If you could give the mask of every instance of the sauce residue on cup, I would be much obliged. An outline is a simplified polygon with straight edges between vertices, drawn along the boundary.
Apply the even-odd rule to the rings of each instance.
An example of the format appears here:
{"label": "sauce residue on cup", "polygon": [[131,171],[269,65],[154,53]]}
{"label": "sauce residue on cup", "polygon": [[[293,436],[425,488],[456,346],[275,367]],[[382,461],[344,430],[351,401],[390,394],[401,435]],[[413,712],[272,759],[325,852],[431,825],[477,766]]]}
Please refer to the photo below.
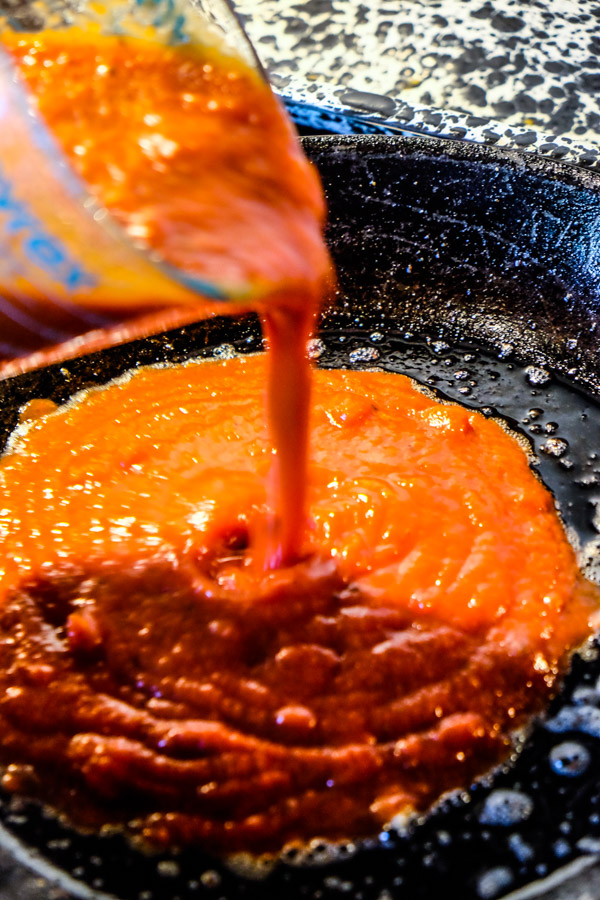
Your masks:
{"label": "sauce residue on cup", "polygon": [[7,787],[40,795],[84,825],[120,822],[154,847],[198,843],[217,852],[269,851],[317,837],[339,840],[373,833],[396,816],[426,808],[445,791],[467,785],[512,752],[511,738],[550,698],[573,650],[587,635],[598,603],[593,588],[582,580],[550,495],[530,471],[525,452],[498,424],[462,407],[435,402],[402,376],[376,372],[316,371],[311,425],[312,443],[308,480],[309,522],[299,563],[264,572],[264,543],[271,515],[266,484],[272,460],[267,426],[255,413],[263,395],[268,362],[259,356],[143,370],[30,422],[15,436],[1,465],[3,573],[0,612],[0,726]]}

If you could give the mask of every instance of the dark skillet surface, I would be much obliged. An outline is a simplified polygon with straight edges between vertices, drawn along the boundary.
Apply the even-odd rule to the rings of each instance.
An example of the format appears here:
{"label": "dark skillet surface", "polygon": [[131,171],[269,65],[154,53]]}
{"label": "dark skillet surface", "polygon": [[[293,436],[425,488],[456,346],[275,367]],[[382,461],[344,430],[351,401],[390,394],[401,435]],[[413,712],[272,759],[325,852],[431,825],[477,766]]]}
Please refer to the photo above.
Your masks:
{"label": "dark skillet surface", "polygon": [[[600,299],[600,177],[552,162],[449,141],[356,137],[306,139],[305,147],[320,168],[330,203],[329,236],[340,275],[340,292],[334,307],[324,317],[319,364],[381,365],[413,375],[446,395],[505,417],[530,437],[538,454],[538,470],[559,499],[564,519],[587,542],[597,535],[592,521],[599,480],[594,447],[600,456],[600,418],[593,402],[600,380],[596,333]],[[30,900],[108,892],[128,900],[172,898],[307,898],[373,900],[450,897],[496,898],[600,847],[600,781],[593,774],[600,763],[600,695],[595,691],[600,665],[589,653],[584,661],[577,658],[562,695],[554,702],[549,727],[538,725],[514,766],[487,784],[445,801],[429,818],[402,835],[385,835],[335,863],[297,867],[289,860],[260,882],[236,875],[198,851],[149,859],[129,849],[119,836],[77,835],[29,802],[2,798],[0,817],[10,833],[41,853],[34,869],[49,861],[79,881],[51,889],[15,863],[23,853],[12,845],[0,852],[0,898]],[[251,317],[238,323],[222,318],[15,378],[1,385],[1,424],[5,437],[14,426],[20,404],[36,396],[64,400],[83,387],[101,383],[135,366],[205,354],[231,344],[245,353],[261,347],[256,322]],[[570,882],[563,896],[575,900],[594,874],[589,872]],[[568,442],[558,455],[544,451],[544,444],[557,437]],[[540,415],[527,416],[530,407],[543,410]],[[323,856],[317,847],[313,864]]]}

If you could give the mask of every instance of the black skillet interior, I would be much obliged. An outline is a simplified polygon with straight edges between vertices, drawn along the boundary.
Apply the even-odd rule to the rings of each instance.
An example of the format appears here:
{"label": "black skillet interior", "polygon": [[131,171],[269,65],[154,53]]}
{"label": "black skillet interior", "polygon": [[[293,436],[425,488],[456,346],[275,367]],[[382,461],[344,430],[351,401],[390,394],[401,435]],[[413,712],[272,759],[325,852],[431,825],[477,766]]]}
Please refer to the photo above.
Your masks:
{"label": "black skillet interior", "polygon": [[[306,138],[304,146],[321,171],[330,207],[329,237],[339,274],[338,298],[324,314],[320,339],[312,344],[320,365],[378,366],[408,373],[446,396],[504,418],[530,438],[541,476],[556,495],[566,525],[592,558],[595,547],[594,503],[600,496],[600,414],[594,400],[600,390],[600,363],[596,334],[600,313],[600,177],[543,159],[451,141],[360,136]],[[1,798],[0,817],[9,834],[41,854],[29,864],[39,871],[49,862],[77,880],[64,881],[61,896],[113,895],[128,900],[207,898],[373,900],[499,897],[585,855],[600,851],[600,781],[593,774],[600,763],[600,694],[596,690],[600,664],[592,651],[577,660],[545,723],[536,727],[515,764],[467,792],[447,798],[426,820],[412,824],[404,834],[383,834],[330,862],[319,845],[302,868],[288,858],[261,880],[251,880],[196,851],[150,858],[131,850],[119,835],[78,835],[27,800]],[[195,356],[258,350],[261,337],[255,319],[231,320],[224,317],[9,380],[0,386],[2,428],[7,435],[15,424],[19,407],[34,396],[64,400],[83,387],[102,383],[135,366]],[[16,870],[4,874],[6,897],[50,896]],[[575,900],[582,882],[574,880],[565,896]]]}

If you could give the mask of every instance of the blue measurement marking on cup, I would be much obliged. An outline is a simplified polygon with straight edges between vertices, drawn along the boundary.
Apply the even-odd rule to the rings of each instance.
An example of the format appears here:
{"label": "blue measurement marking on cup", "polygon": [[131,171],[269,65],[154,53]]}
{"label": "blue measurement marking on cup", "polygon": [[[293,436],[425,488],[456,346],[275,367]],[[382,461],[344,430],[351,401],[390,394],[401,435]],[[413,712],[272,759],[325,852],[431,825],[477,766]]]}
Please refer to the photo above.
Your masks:
{"label": "blue measurement marking on cup", "polygon": [[28,262],[47,273],[70,292],[85,287],[95,287],[98,283],[98,279],[75,262],[61,243],[47,231],[37,217],[30,212],[26,203],[19,200],[14,196],[12,183],[5,175],[0,166],[0,225],[8,235],[20,235],[22,252]]}

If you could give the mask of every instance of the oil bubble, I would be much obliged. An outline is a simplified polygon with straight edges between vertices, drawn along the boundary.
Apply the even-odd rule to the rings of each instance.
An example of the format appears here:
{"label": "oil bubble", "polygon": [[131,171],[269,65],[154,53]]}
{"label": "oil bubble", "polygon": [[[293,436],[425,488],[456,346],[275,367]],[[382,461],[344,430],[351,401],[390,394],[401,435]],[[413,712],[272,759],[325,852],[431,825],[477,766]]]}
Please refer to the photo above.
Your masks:
{"label": "oil bubble", "polygon": [[538,386],[547,384],[551,379],[550,373],[545,369],[538,366],[530,365],[525,367],[525,375],[530,384]]}
{"label": "oil bubble", "polygon": [[535,852],[531,845],[526,842],[520,834],[515,832],[509,836],[508,841],[509,847],[519,862],[524,863],[534,858]]}
{"label": "oil bubble", "polygon": [[352,892],[354,885],[352,881],[345,881],[336,876],[331,876],[324,879],[324,885],[330,890],[331,890],[343,893],[348,893]]}
{"label": "oil bubble", "polygon": [[489,870],[478,877],[477,886],[477,892],[481,900],[493,900],[501,895],[512,885],[514,878],[513,874],[509,868],[505,866],[499,866]]}
{"label": "oil bubble", "polygon": [[179,877],[180,871],[180,866],[175,860],[163,860],[158,862],[157,867],[157,873],[163,877],[174,878]]}
{"label": "oil bubble", "polygon": [[307,354],[309,359],[316,359],[320,358],[325,351],[326,347],[325,343],[319,338],[312,338],[307,343]]}
{"label": "oil bubble", "polygon": [[526,794],[520,791],[509,789],[495,789],[487,798],[479,817],[480,824],[488,825],[511,826],[524,821],[531,815],[534,805],[532,799]]}
{"label": "oil bubble", "polygon": [[355,364],[367,362],[372,362],[380,358],[380,351],[373,347],[361,347],[355,349],[349,353],[349,360],[351,364]]}
{"label": "oil bubble", "polygon": [[548,438],[540,448],[543,452],[550,456],[558,458],[562,456],[567,452],[569,445],[567,441],[561,438]]}
{"label": "oil bubble", "polygon": [[565,706],[552,718],[548,720],[545,724],[546,729],[554,733],[563,733],[569,731],[579,731],[594,737],[600,737],[600,709],[594,706],[586,705],[579,706]]}
{"label": "oil bubble", "polygon": [[299,867],[323,866],[344,859],[350,858],[358,851],[358,845],[349,842],[339,845],[319,839],[315,839],[304,845],[288,845],[281,854],[281,858],[288,866]]}
{"label": "oil bubble", "polygon": [[558,859],[563,859],[571,853],[572,851],[570,844],[564,839],[559,839],[554,843],[553,847],[553,851],[555,855]]}
{"label": "oil bubble", "polygon": [[235,347],[231,344],[227,343],[224,343],[214,348],[213,353],[213,357],[223,360],[236,358],[237,354]]}
{"label": "oil bubble", "polygon": [[217,871],[209,869],[202,873],[200,877],[200,881],[204,887],[209,888],[215,888],[221,884],[221,876]]}
{"label": "oil bubble", "polygon": [[577,849],[584,853],[595,854],[600,854],[600,839],[589,836],[586,836],[577,841]]}
{"label": "oil bubble", "polygon": [[600,696],[596,688],[589,686],[582,686],[575,689],[571,697],[571,703],[577,706],[585,705],[600,706]]}
{"label": "oil bubble", "polygon": [[581,775],[588,769],[591,759],[590,754],[586,747],[578,742],[572,741],[565,741],[551,749],[549,756],[550,765],[555,774],[568,777],[576,777]]}

